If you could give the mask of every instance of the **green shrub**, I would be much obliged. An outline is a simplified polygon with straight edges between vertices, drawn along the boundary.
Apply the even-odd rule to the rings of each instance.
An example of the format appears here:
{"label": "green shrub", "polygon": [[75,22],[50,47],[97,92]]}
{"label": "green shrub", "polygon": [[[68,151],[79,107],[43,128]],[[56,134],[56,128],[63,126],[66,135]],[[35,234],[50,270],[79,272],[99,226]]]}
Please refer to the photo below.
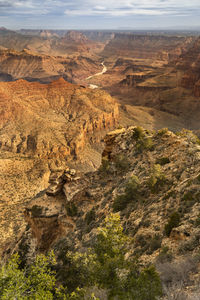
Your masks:
{"label": "green shrub", "polygon": [[179,209],[182,213],[189,212],[192,206],[197,202],[198,202],[199,198],[198,194],[194,194],[196,193],[193,191],[187,191],[187,193],[186,191],[181,199],[181,201]]}
{"label": "green shrub", "polygon": [[136,142],[135,149],[139,152],[141,152],[146,149],[147,150],[151,150],[155,147],[154,146],[153,142],[151,138],[146,136],[145,132],[142,127],[138,127],[134,128],[132,136],[133,138]]}
{"label": "green shrub", "polygon": [[134,200],[135,201],[137,201],[139,184],[139,180],[137,176],[133,175],[129,180],[125,187],[125,193],[120,195],[117,195],[114,201],[113,206],[113,211],[116,212],[120,211],[126,208],[127,204]]}
{"label": "green shrub", "polygon": [[124,171],[128,170],[130,164],[129,163],[127,159],[127,157],[122,154],[118,155],[117,155],[114,160],[115,165],[118,171]]}
{"label": "green shrub", "polygon": [[168,128],[165,128],[158,130],[157,134],[158,136],[162,136],[166,134],[168,132]]}
{"label": "green shrub", "polygon": [[[103,289],[108,296],[108,299],[129,300],[135,299],[140,300],[155,300],[162,295],[161,281],[159,275],[156,271],[154,266],[150,266],[142,269],[135,259],[127,258],[128,249],[128,238],[123,232],[123,228],[121,225],[119,214],[111,214],[106,218],[102,227],[98,228],[98,232],[91,248],[83,253],[68,251],[66,255],[66,261],[62,261],[68,265],[63,275],[65,275],[65,289],[56,282],[56,272],[51,270],[51,266],[55,265],[56,263],[53,253],[48,256],[41,255],[37,256],[34,262],[23,269],[19,269],[19,258],[15,254],[8,263],[0,268],[0,299],[5,300],[16,299],[25,300],[29,299],[58,300],[78,300],[87,299],[93,300],[97,299],[95,293],[99,290]],[[93,287],[97,287],[93,290],[93,294],[87,294]]]}
{"label": "green shrub", "polygon": [[34,205],[31,209],[32,217],[39,217],[42,213],[42,207],[37,205]]}
{"label": "green shrub", "polygon": [[184,192],[184,196],[182,198],[183,201],[192,201],[193,199],[193,192],[189,191],[188,190],[185,194]]}
{"label": "green shrub", "polygon": [[163,246],[165,247],[162,247],[160,252],[156,259],[157,262],[160,263],[171,262],[173,257],[171,252],[169,251],[169,247],[167,246]]}
{"label": "green shrub", "polygon": [[27,268],[21,269],[20,264],[19,256],[16,254],[13,255],[7,264],[2,266],[0,269],[0,299],[10,300],[11,299],[19,299],[23,300],[30,299],[36,299],[53,300],[55,296],[62,297],[59,299],[66,299],[64,295],[61,290],[56,289],[56,285],[55,272],[51,270],[51,265],[55,265],[56,261],[52,252],[49,256],[42,255],[38,255],[33,263]]}
{"label": "green shrub", "polygon": [[200,212],[196,219],[194,224],[197,228],[198,227],[200,226]]}
{"label": "green shrub", "polygon": [[145,138],[138,140],[138,141],[135,147],[136,147],[136,149],[140,152],[142,152],[144,150],[152,150],[154,149],[154,145],[152,139],[149,137],[145,137]]}
{"label": "green shrub", "polygon": [[108,159],[104,158],[103,157],[101,164],[100,168],[99,166],[99,171],[104,174],[109,174],[110,172],[110,163]]}
{"label": "green shrub", "polygon": [[178,227],[180,223],[180,216],[178,212],[174,212],[174,214],[173,212],[169,218],[167,225],[166,223],[164,230],[165,228],[165,234],[169,237],[171,232],[173,228]]}
{"label": "green shrub", "polygon": [[151,172],[151,174],[148,181],[148,185],[152,193],[154,193],[158,192],[163,185],[167,182],[165,175],[162,173],[161,166],[159,164],[155,164],[152,169]]}
{"label": "green shrub", "polygon": [[139,127],[136,127],[134,128],[132,136],[134,140],[138,141],[139,140],[144,138],[145,137],[145,133],[143,128],[138,126]]}
{"label": "green shrub", "polygon": [[156,234],[152,237],[152,238],[149,243],[149,250],[147,254],[151,254],[155,251],[161,247],[162,239],[160,235]]}
{"label": "green shrub", "polygon": [[156,161],[156,164],[160,164],[162,166],[166,164],[170,163],[170,161],[168,157],[160,157],[162,158],[158,158]]}
{"label": "green shrub", "polygon": [[92,221],[94,221],[96,216],[95,209],[93,208],[88,212],[86,213],[85,220],[88,226]]}
{"label": "green shrub", "polygon": [[78,209],[76,205],[72,202],[73,203],[67,203],[66,206],[67,215],[71,217],[77,216],[78,212]]}
{"label": "green shrub", "polygon": [[200,140],[197,135],[196,135],[190,130],[184,129],[181,131],[176,133],[176,135],[183,137],[185,137],[189,138],[192,142],[197,144],[200,145]]}
{"label": "green shrub", "polygon": [[142,300],[155,300],[162,295],[161,281],[157,272],[156,271],[154,266],[150,266],[142,270],[137,263],[137,261],[125,258],[128,251],[128,237],[123,233],[123,229],[120,223],[120,219],[119,214],[112,214],[106,218],[103,226],[99,228],[95,244],[88,253],[75,253],[69,252],[67,255],[70,259],[74,267],[74,272],[77,268],[77,275],[80,276],[80,270],[84,271],[84,281],[83,286],[86,287],[96,286],[98,288],[106,290],[108,295],[108,299],[129,300],[133,299]]}

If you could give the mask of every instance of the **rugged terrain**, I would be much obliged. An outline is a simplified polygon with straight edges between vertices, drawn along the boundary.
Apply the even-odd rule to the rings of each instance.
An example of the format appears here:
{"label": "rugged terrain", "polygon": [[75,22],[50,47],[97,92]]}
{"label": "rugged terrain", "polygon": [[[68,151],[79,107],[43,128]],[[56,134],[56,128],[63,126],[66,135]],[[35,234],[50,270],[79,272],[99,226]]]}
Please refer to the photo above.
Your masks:
{"label": "rugged terrain", "polygon": [[[156,263],[165,287],[178,290],[182,284],[182,292],[186,289],[191,293],[199,283],[199,278],[197,274],[199,258],[199,215],[200,195],[199,191],[200,183],[200,140],[191,132],[184,130],[177,135],[165,129],[154,132],[144,130],[139,127],[128,127],[130,128],[116,130],[106,135],[101,167],[98,171],[81,176],[75,174],[75,171],[66,168],[54,170],[49,179],[50,185],[48,189],[44,190],[29,202],[25,214],[25,218],[30,228],[23,233],[18,243],[18,249],[24,254],[25,248],[27,257],[35,251],[46,251],[53,248],[60,259],[70,249],[84,249],[88,247],[95,237],[97,227],[101,224],[105,217],[112,212],[120,212],[122,223],[125,231],[132,240],[132,244],[129,255],[138,255],[140,262],[145,265],[150,262]],[[190,272],[190,281],[188,276]]]}
{"label": "rugged terrain", "polygon": [[[167,289],[171,283],[177,292],[180,287],[191,292],[200,282],[197,272],[199,265],[199,257],[200,153],[200,141],[193,133],[182,128],[191,129],[200,135],[199,48],[199,39],[195,36],[142,35],[130,33],[55,31],[23,31],[23,34],[0,28],[0,180],[2,187],[0,203],[1,217],[0,225],[1,241],[0,251],[5,258],[15,250],[19,250],[25,260],[38,252],[54,249],[62,266],[66,250],[85,249],[90,245],[95,236],[97,228],[110,212],[120,212],[124,231],[133,239],[129,254],[138,256],[141,264],[155,262]],[[163,268],[171,270],[167,276]],[[122,128],[109,133],[109,130]],[[102,142],[105,135],[105,148]]]}
{"label": "rugged terrain", "polygon": [[28,50],[19,51],[2,49],[0,52],[0,81],[13,81],[19,79],[24,79],[30,81],[37,81],[43,83],[48,83],[58,78],[62,77],[69,82],[78,83],[80,84],[81,82],[85,83],[85,78],[92,74],[96,73],[101,70],[100,62],[99,62],[97,57],[92,57],[79,55],[75,55],[69,56],[65,58],[60,56],[53,56],[35,53]]}
{"label": "rugged terrain", "polygon": [[23,208],[29,199],[41,191],[41,187],[46,187],[50,170],[56,167],[64,164],[75,165],[82,171],[89,170],[93,170],[100,165],[102,146],[101,140],[107,131],[116,126],[118,121],[118,106],[114,99],[104,91],[87,89],[77,85],[70,84],[62,79],[60,79],[49,84],[30,83],[24,80],[18,80],[14,82],[4,82],[0,83],[0,153],[1,178],[0,179],[2,188],[1,193],[1,251],[5,241],[9,242],[9,237],[12,239],[21,226]]}
{"label": "rugged terrain", "polygon": [[74,85],[66,82],[63,78],[46,85],[37,83],[31,83],[24,80],[20,80],[13,82],[5,82],[0,84],[1,106],[1,117],[0,121],[1,129],[1,149],[8,151],[49,158],[53,157],[62,158],[67,160],[79,157],[84,157],[82,154],[85,148],[87,138],[96,148],[100,140],[103,132],[116,125],[118,117],[118,107],[114,99],[104,91],[87,89],[78,85]]}
{"label": "rugged terrain", "polygon": [[[150,111],[156,116],[161,112],[165,120],[169,119],[165,126],[175,131],[181,127],[187,128],[193,130],[198,130],[200,125],[199,120],[200,106],[198,90],[199,70],[198,58],[199,48],[199,41],[197,37],[187,37],[179,36],[175,37],[169,36],[156,36],[125,34],[116,34],[114,38],[106,45],[102,54],[105,59],[105,64],[107,67],[107,72],[100,77],[96,77],[92,78],[91,83],[102,87],[106,90],[113,96],[117,98],[122,107],[122,112],[129,111],[125,116],[129,119],[135,119],[134,109],[147,112],[147,107],[152,109]],[[171,119],[175,121],[176,126],[172,125]],[[130,105],[133,113],[133,116],[130,110]],[[155,117],[154,124],[157,123]],[[151,116],[147,117],[150,121]],[[141,125],[147,126],[141,123]]]}
{"label": "rugged terrain", "polygon": [[162,60],[166,61],[167,60],[171,60],[177,57],[183,53],[190,45],[195,38],[191,37],[171,36],[148,35],[130,34],[117,33],[114,37],[105,47],[103,51],[102,55],[108,57],[113,56],[130,57],[142,59],[151,59]]}
{"label": "rugged terrain", "polygon": [[33,52],[50,55],[55,55],[53,56],[59,55],[63,56],[72,54],[73,53],[81,54],[90,52],[91,51],[97,51],[99,46],[99,45],[94,42],[90,40],[83,34],[77,31],[68,31],[65,35],[61,36],[54,34],[48,34],[48,32],[41,34],[34,35],[28,34],[22,34],[18,32],[12,31],[5,28],[0,28],[0,46],[10,49],[13,49],[17,51],[22,51],[23,49],[27,49]]}

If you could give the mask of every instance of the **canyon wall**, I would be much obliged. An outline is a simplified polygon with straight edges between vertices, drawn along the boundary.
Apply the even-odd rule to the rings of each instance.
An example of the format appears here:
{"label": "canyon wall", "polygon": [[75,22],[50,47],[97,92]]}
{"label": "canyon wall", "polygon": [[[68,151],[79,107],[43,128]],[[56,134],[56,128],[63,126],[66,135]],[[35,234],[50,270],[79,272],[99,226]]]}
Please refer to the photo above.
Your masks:
{"label": "canyon wall", "polygon": [[189,48],[187,52],[182,55],[178,58],[176,63],[176,67],[183,72],[183,75],[180,84],[183,87],[188,89],[192,89],[194,96],[195,96],[199,97],[200,93],[200,88],[199,84],[200,76],[200,38],[198,38],[195,42],[193,46]]}
{"label": "canyon wall", "polygon": [[87,143],[96,146],[100,141],[103,133],[116,125],[118,117],[118,107],[114,100],[105,91],[86,89],[77,85],[73,85],[61,79],[47,85],[36,83],[30,83],[23,80],[19,80],[14,82],[0,83],[0,104],[1,108],[0,121],[1,131],[0,142],[1,150],[33,155],[40,157],[54,158],[61,157],[65,159],[81,157],[83,149],[85,148]]}
{"label": "canyon wall", "polygon": [[70,82],[81,83],[81,80],[83,80],[87,77],[92,74],[100,71],[102,67],[100,63],[96,63],[92,58],[80,55],[65,58],[56,56],[56,57],[48,55],[41,54],[37,54],[28,50],[19,51],[2,49],[0,52],[0,77],[1,81],[10,81],[18,79],[24,79],[30,81],[37,81],[43,83],[48,83],[61,77]]}
{"label": "canyon wall", "polygon": [[131,57],[143,59],[154,59],[168,61],[173,59],[177,57],[183,53],[194,40],[196,38],[190,37],[169,36],[147,35],[125,34],[116,33],[113,39],[106,45],[103,52],[102,51],[102,55],[106,57],[113,55],[114,56]]}

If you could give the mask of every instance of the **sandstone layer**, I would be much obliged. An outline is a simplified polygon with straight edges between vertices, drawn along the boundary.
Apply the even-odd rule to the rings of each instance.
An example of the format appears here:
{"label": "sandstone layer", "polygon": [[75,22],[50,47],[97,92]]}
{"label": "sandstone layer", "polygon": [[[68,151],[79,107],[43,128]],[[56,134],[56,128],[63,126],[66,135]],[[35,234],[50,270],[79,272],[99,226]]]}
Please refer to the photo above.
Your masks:
{"label": "sandstone layer", "polygon": [[87,77],[92,74],[97,72],[101,70],[101,67],[97,57],[90,57],[79,55],[75,55],[64,58],[62,57],[46,55],[39,54],[26,50],[20,51],[8,50],[0,50],[0,81],[12,81],[18,79],[24,79],[30,81],[37,81],[43,83],[48,83],[61,77],[62,77],[69,82],[80,83]]}
{"label": "sandstone layer", "polygon": [[180,83],[181,86],[192,90],[193,94],[197,97],[199,97],[200,95],[199,83],[200,77],[200,38],[198,38],[195,42],[193,46],[189,48],[187,52],[180,56],[176,62],[176,66],[179,70],[183,72],[183,74]]}
{"label": "sandstone layer", "polygon": [[36,83],[32,83],[22,80],[0,84],[0,99],[1,111],[0,118],[1,132],[0,141],[1,149],[12,152],[33,155],[43,158],[61,158],[67,160],[84,157],[82,154],[89,143],[92,148],[98,147],[103,133],[113,127],[117,123],[118,115],[118,107],[114,100],[104,91],[87,89],[79,86],[70,84],[63,79],[60,79],[47,85]]}
{"label": "sandstone layer", "polygon": [[131,57],[143,59],[157,59],[166,61],[171,60],[177,57],[183,53],[190,45],[194,40],[195,38],[190,37],[170,36],[148,35],[124,34],[117,33],[113,39],[106,45],[102,53],[102,55],[107,57],[112,55],[114,56]]}
{"label": "sandstone layer", "polygon": [[85,35],[77,31],[69,31],[63,36],[43,32],[43,34],[34,35],[28,34],[21,34],[18,32],[13,31],[2,28],[0,31],[0,46],[18,51],[22,51],[24,48],[37,53],[51,55],[68,55],[74,53],[87,53],[93,50],[99,49],[95,42],[89,40]]}

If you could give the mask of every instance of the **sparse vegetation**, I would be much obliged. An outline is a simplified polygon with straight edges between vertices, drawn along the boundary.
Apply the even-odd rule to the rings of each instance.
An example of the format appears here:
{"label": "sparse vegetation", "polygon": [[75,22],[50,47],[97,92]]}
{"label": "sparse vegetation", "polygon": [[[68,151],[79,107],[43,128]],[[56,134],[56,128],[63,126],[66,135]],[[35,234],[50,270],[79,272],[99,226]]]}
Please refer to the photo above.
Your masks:
{"label": "sparse vegetation", "polygon": [[144,138],[145,137],[145,133],[143,128],[138,126],[139,127],[136,127],[134,128],[132,136],[134,140],[138,141],[139,140]]}
{"label": "sparse vegetation", "polygon": [[115,165],[117,170],[120,171],[124,171],[128,170],[130,164],[129,163],[127,159],[127,157],[122,154],[118,155],[117,155],[114,160]]}
{"label": "sparse vegetation", "polygon": [[42,213],[42,207],[37,205],[34,205],[31,209],[32,217],[39,217]]}
{"label": "sparse vegetation", "polygon": [[158,158],[156,161],[156,164],[158,164],[162,166],[166,164],[170,163],[170,161],[168,157],[160,157],[162,158]]}
{"label": "sparse vegetation", "polygon": [[151,174],[148,181],[148,185],[152,193],[157,193],[160,189],[167,181],[166,177],[165,176],[162,171],[161,166],[159,164],[155,164],[152,169],[151,172]]}
{"label": "sparse vegetation", "polygon": [[180,216],[178,212],[175,212],[171,214],[168,220],[168,222],[165,226],[165,234],[169,237],[171,232],[173,228],[178,227],[180,223]]}
{"label": "sparse vegetation", "polygon": [[101,164],[100,168],[99,166],[99,171],[104,174],[109,174],[110,172],[110,165],[109,160],[108,160],[104,158],[103,157]]}
{"label": "sparse vegetation", "polygon": [[165,247],[162,247],[159,254],[156,259],[157,262],[160,263],[171,262],[173,257],[168,246],[163,246]]}
{"label": "sparse vegetation", "polygon": [[65,207],[66,207],[67,215],[71,217],[73,217],[77,216],[78,210],[77,206],[72,202],[73,203],[67,203]]}
{"label": "sparse vegetation", "polygon": [[[127,236],[124,235],[122,226],[120,224],[120,218],[118,214],[112,214],[105,219],[105,223],[99,230],[97,237],[97,241],[93,248],[89,252],[84,254],[68,252],[67,256],[70,260],[73,267],[74,272],[79,275],[79,288],[82,283],[85,287],[90,286],[95,286],[99,289],[107,290],[108,294],[108,299],[115,299],[115,297],[120,300],[126,299],[129,300],[135,299],[140,300],[156,300],[158,296],[161,296],[162,292],[161,283],[158,274],[153,266],[141,270],[135,261],[124,259],[127,252]],[[80,278],[80,274],[82,274],[83,278]]]}
{"label": "sparse vegetation", "polygon": [[117,196],[114,201],[113,206],[113,211],[116,212],[120,211],[126,208],[127,204],[131,202],[132,201],[136,201],[137,203],[139,184],[139,180],[137,176],[133,175],[129,180],[126,185],[125,188],[125,193],[122,194]]}
{"label": "sparse vegetation", "polygon": [[166,134],[168,132],[168,128],[163,128],[159,130],[158,130],[157,134],[158,136],[162,136]]}
{"label": "sparse vegetation", "polygon": [[92,221],[94,221],[96,216],[95,209],[93,208],[88,212],[86,213],[85,220],[88,226]]}
{"label": "sparse vegetation", "polygon": [[162,241],[162,237],[160,235],[156,234],[150,239],[149,246],[149,251],[148,249],[147,254],[151,254],[155,251],[161,247]]}
{"label": "sparse vegetation", "polygon": [[132,136],[133,138],[136,142],[135,149],[139,152],[141,152],[146,149],[147,150],[152,150],[154,146],[153,142],[151,138],[146,136],[144,129],[140,127],[135,127],[137,128],[134,128]]}

